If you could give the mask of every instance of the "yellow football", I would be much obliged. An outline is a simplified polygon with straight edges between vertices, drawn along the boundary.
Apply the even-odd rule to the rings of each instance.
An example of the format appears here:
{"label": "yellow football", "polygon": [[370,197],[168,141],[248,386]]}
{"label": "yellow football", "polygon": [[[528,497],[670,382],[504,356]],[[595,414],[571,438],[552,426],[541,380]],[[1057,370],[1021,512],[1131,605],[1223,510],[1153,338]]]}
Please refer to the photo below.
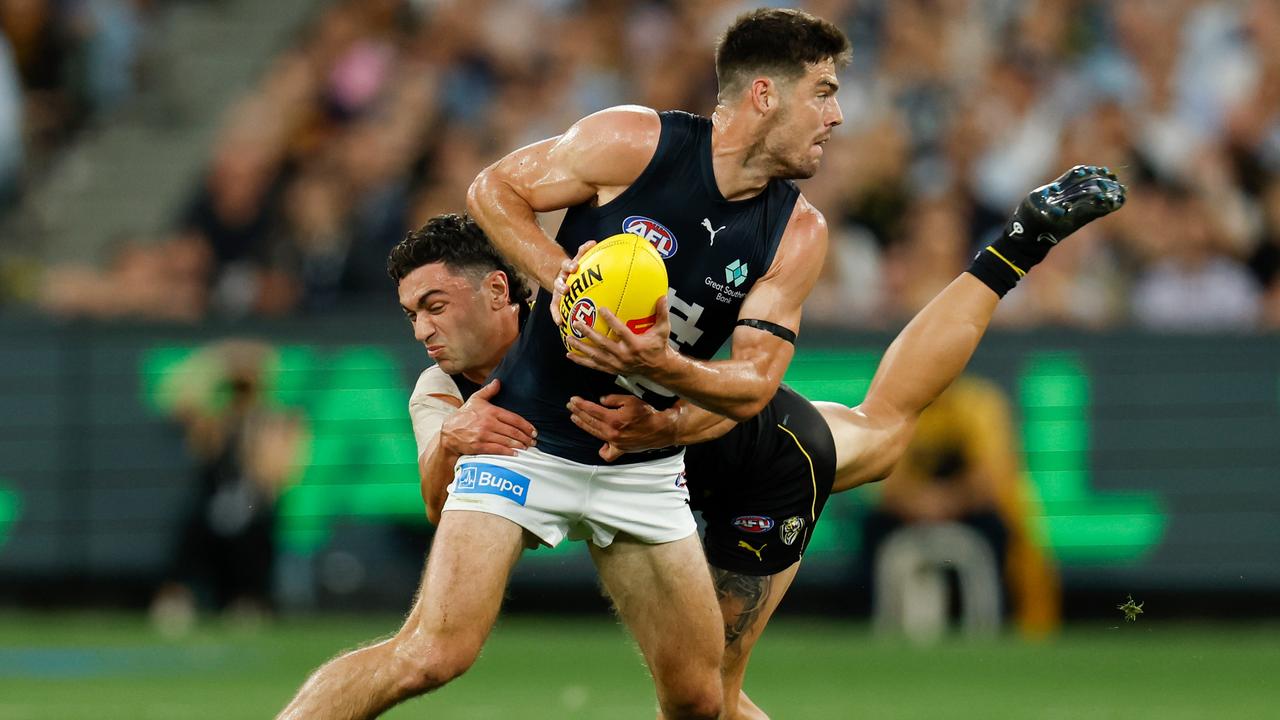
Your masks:
{"label": "yellow football", "polygon": [[606,337],[614,336],[599,309],[607,308],[634,333],[643,333],[654,325],[656,301],[668,293],[668,280],[665,265],[660,255],[650,242],[630,232],[608,237],[590,249],[579,261],[578,270],[567,278],[568,290],[561,300],[559,310],[563,322],[560,327],[561,338],[568,349],[568,334],[583,338],[571,326],[574,321],[581,321]]}

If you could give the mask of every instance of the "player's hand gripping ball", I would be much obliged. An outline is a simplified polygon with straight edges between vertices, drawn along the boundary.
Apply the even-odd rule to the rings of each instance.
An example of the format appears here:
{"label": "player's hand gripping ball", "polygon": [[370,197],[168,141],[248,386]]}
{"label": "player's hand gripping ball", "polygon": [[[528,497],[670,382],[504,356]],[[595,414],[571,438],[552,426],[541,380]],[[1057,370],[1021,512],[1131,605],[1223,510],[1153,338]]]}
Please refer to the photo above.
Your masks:
{"label": "player's hand gripping ball", "polygon": [[572,328],[575,321],[580,321],[605,337],[612,338],[613,334],[599,310],[606,307],[633,332],[638,334],[647,331],[655,323],[655,304],[668,292],[668,281],[665,264],[656,249],[646,240],[629,232],[608,237],[587,251],[578,262],[578,270],[566,278],[567,290],[560,300],[559,312],[562,320],[559,329],[566,348],[574,352],[568,342],[569,332],[580,339],[585,338]]}

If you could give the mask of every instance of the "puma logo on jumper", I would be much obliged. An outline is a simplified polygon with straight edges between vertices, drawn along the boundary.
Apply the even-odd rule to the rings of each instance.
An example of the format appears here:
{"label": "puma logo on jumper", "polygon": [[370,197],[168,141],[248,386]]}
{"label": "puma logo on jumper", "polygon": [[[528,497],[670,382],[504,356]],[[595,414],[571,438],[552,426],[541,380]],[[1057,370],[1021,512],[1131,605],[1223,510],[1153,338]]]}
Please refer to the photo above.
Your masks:
{"label": "puma logo on jumper", "polygon": [[726,227],[725,225],[718,228],[713,228],[711,222],[708,218],[704,218],[702,225],[710,234],[710,245],[713,246],[714,244],[715,235]]}

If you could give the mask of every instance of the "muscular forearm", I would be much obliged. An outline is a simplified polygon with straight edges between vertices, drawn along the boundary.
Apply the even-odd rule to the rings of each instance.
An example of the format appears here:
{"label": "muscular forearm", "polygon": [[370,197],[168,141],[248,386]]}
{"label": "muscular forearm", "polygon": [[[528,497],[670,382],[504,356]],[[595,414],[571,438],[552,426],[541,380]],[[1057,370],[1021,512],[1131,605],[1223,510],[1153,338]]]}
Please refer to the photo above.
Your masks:
{"label": "muscular forearm", "polygon": [[761,411],[776,391],[780,380],[761,370],[757,363],[746,360],[701,361],[682,356],[649,376],[664,387],[693,403],[711,412],[738,422],[748,419]]}
{"label": "muscular forearm", "polygon": [[542,288],[550,290],[563,262],[568,256],[543,230],[537,221],[535,210],[502,176],[499,167],[495,166],[483,171],[470,186],[467,197],[468,211],[484,231],[495,247],[521,271],[536,281]]}
{"label": "muscular forearm", "polygon": [[581,428],[606,443],[600,452],[602,458],[611,461],[625,453],[677,446],[691,445],[717,438],[735,426],[733,421],[697,407],[684,400],[664,411],[658,411],[635,396],[618,394],[604,397],[599,404],[577,397],[571,398],[569,405],[573,422]]}
{"label": "muscular forearm", "polygon": [[675,415],[675,445],[693,445],[718,438],[729,432],[737,423],[733,420],[709,411],[687,402],[683,402],[667,411]]}
{"label": "muscular forearm", "polygon": [[652,380],[689,401],[711,412],[740,423],[759,413],[774,396],[794,352],[792,344],[755,330],[739,328],[733,337],[733,354],[728,360],[700,361],[670,350],[664,359],[644,374]]}

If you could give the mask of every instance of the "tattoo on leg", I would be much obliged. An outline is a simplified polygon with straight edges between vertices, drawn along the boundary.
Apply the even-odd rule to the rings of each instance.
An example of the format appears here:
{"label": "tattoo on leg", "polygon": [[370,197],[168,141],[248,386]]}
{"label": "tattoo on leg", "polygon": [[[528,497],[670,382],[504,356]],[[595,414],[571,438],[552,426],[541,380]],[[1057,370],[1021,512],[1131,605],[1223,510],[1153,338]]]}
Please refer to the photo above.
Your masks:
{"label": "tattoo on leg", "polygon": [[725,600],[732,599],[739,608],[737,614],[725,622],[725,647],[730,648],[740,645],[741,638],[754,623],[766,606],[773,578],[769,576],[754,576],[740,574],[720,569],[713,566],[711,570],[718,600],[723,604]]}

